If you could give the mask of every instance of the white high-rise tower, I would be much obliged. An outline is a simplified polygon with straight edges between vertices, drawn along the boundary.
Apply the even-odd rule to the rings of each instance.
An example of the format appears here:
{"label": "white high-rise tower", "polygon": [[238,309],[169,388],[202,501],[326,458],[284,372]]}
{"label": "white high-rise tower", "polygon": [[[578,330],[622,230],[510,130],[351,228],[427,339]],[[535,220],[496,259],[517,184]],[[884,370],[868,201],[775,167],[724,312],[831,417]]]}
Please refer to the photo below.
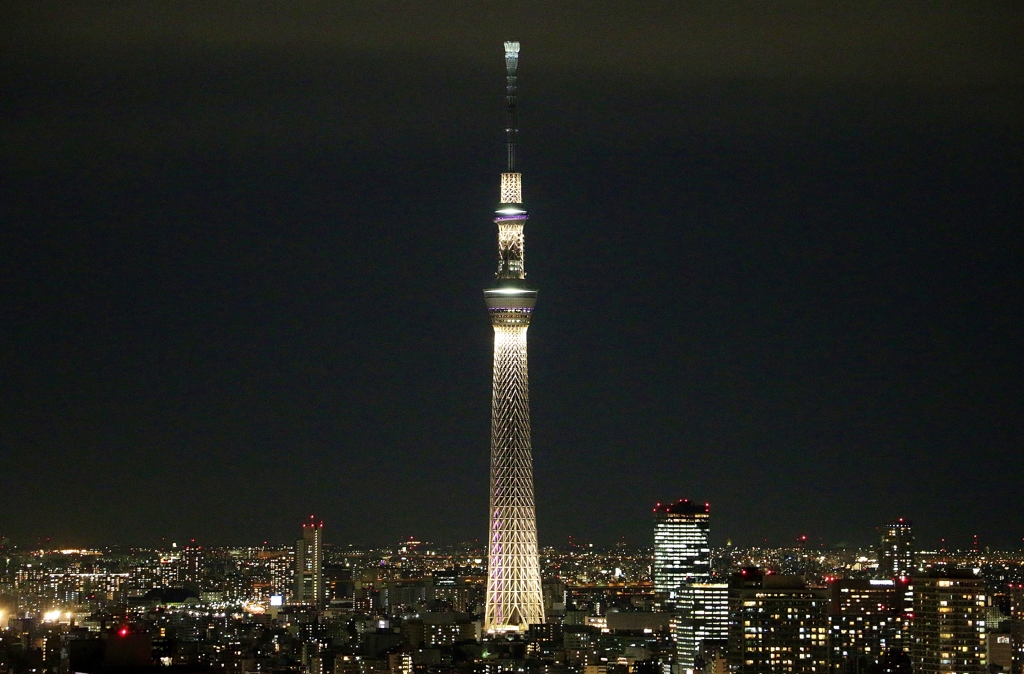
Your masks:
{"label": "white high-rise tower", "polygon": [[501,202],[496,212],[499,256],[496,287],[483,292],[495,335],[494,348],[491,446],[489,556],[484,629],[489,632],[523,631],[531,624],[544,623],[544,614],[537,537],[533,482],[527,363],[527,332],[538,291],[526,286],[524,263],[524,226],[528,216],[522,204],[522,173],[515,172],[516,96],[516,76],[520,46],[518,42],[505,42],[505,58],[507,73],[507,171],[501,175]]}

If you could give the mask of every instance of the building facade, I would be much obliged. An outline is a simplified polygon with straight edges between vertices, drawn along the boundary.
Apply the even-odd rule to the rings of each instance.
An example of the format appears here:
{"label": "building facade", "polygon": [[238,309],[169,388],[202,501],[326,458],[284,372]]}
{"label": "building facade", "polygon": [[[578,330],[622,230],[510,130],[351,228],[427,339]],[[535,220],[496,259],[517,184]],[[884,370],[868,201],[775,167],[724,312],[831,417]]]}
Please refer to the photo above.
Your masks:
{"label": "building facade", "polygon": [[698,668],[702,644],[709,640],[721,641],[728,638],[728,593],[729,587],[727,583],[691,583],[680,587],[676,596],[675,613],[672,622],[673,637],[676,644],[676,660],[679,670],[686,674],[691,674]]}
{"label": "building facade", "polygon": [[880,665],[889,649],[902,647],[900,599],[897,593],[897,583],[892,579],[880,580],[841,579],[829,582],[830,598],[830,635],[831,661],[836,672],[856,672],[867,671]]}
{"label": "building facade", "polygon": [[303,524],[303,537],[296,542],[295,555],[294,560],[295,564],[293,601],[298,604],[308,604],[318,606],[323,606],[325,599],[325,586],[323,578],[323,550],[322,545],[323,521],[316,521],[312,515],[309,521]]}
{"label": "building facade", "polygon": [[881,579],[898,578],[907,578],[914,574],[916,566],[914,539],[911,522],[903,517],[885,525],[881,529],[878,556],[878,568],[877,577]]}
{"label": "building facade", "polygon": [[987,671],[986,625],[987,603],[984,579],[968,571],[948,571],[934,574],[915,576],[912,581],[913,593],[913,617],[911,625],[910,654],[915,674],[980,674]]}
{"label": "building facade", "polygon": [[1011,646],[1011,673],[1016,674],[1024,674],[1024,585],[1018,584],[1010,587],[1010,624]]}
{"label": "building facade", "polygon": [[829,671],[828,620],[829,598],[828,590],[808,587],[803,576],[764,575],[757,569],[745,569],[730,580],[728,655],[730,671],[742,674],[817,673]]}

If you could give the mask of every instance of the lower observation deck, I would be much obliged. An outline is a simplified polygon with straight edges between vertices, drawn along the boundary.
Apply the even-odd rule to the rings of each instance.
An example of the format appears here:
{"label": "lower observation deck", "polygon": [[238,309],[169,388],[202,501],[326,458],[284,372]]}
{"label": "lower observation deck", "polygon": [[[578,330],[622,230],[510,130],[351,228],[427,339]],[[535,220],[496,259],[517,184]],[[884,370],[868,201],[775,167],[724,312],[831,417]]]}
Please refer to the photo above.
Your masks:
{"label": "lower observation deck", "polygon": [[537,298],[537,290],[513,286],[505,286],[484,291],[485,302],[494,327],[528,327]]}

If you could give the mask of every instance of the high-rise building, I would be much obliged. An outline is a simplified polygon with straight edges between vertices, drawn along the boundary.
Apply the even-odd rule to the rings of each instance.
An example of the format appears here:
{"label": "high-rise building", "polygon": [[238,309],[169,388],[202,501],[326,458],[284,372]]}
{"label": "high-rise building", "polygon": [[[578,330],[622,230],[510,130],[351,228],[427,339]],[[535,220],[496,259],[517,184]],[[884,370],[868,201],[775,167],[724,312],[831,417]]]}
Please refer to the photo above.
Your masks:
{"label": "high-rise building", "polygon": [[490,495],[490,525],[488,535],[488,572],[484,628],[489,632],[525,631],[529,625],[545,622],[536,526],[528,387],[527,333],[538,292],[526,285],[524,262],[524,226],[528,216],[522,201],[522,176],[515,169],[516,99],[517,70],[520,47],[518,41],[504,44],[507,75],[507,122],[506,127],[507,171],[501,174],[500,202],[494,221],[498,228],[498,267],[495,286],[483,292],[494,331]]}
{"label": "high-rise building", "polygon": [[283,601],[285,596],[294,595],[295,555],[296,549],[291,546],[278,548],[264,549],[257,552],[257,562],[263,573],[265,580],[265,585],[261,589],[264,601],[269,601],[271,597],[277,597],[279,601]]}
{"label": "high-rise building", "polygon": [[322,606],[325,600],[325,585],[323,579],[323,554],[322,543],[323,523],[310,516],[310,520],[303,524],[303,537],[296,542],[295,555],[295,574],[294,579],[295,587],[293,599],[295,603]]}
{"label": "high-rise building", "polygon": [[987,605],[984,579],[968,571],[951,570],[916,576],[912,579],[913,593],[913,619],[911,625],[910,653],[914,674],[973,674],[987,671],[986,625]]}
{"label": "high-rise building", "polygon": [[182,581],[188,584],[197,585],[201,584],[203,574],[204,556],[202,548],[193,541],[183,549],[181,556],[181,571]]}
{"label": "high-rise building", "polygon": [[725,640],[728,636],[728,583],[690,583],[682,586],[677,590],[675,612],[672,622],[672,631],[676,646],[676,661],[681,671],[690,674],[698,667],[698,661],[702,643],[708,640]]}
{"label": "high-rise building", "polygon": [[829,590],[808,587],[803,576],[764,575],[756,568],[744,569],[730,581],[729,608],[730,618],[728,644],[730,671],[745,674],[812,673],[827,672],[829,664],[828,631]]}
{"label": "high-rise building", "polygon": [[903,646],[900,639],[901,617],[900,604],[896,581],[892,579],[840,579],[829,582],[830,598],[830,645],[832,653],[832,662],[836,670],[842,672],[854,672],[867,671],[880,665],[887,651]]}
{"label": "high-rise building", "polygon": [[1009,587],[1010,604],[1011,662],[1011,674],[1024,674],[1024,585],[1016,584]]}
{"label": "high-rise building", "polygon": [[675,602],[679,588],[685,583],[706,583],[710,580],[711,564],[709,538],[709,505],[693,503],[687,499],[681,499],[675,503],[657,504],[654,510],[655,519],[654,536],[654,557],[653,576],[655,591],[665,596],[670,603]]}
{"label": "high-rise building", "polygon": [[878,554],[878,578],[882,579],[911,577],[916,569],[913,532],[911,522],[903,517],[881,527],[880,544]]}

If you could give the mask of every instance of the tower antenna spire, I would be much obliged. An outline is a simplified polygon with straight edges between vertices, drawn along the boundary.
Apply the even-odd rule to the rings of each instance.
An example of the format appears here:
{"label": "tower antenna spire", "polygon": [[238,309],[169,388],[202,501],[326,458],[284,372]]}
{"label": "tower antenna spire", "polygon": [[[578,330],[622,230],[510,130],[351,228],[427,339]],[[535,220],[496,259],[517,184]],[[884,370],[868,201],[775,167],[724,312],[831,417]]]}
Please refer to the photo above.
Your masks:
{"label": "tower antenna spire", "polygon": [[504,45],[507,76],[506,100],[507,104],[506,133],[507,155],[507,172],[515,172],[515,139],[517,130],[516,113],[516,88],[517,70],[520,45],[518,41],[506,41]]}

